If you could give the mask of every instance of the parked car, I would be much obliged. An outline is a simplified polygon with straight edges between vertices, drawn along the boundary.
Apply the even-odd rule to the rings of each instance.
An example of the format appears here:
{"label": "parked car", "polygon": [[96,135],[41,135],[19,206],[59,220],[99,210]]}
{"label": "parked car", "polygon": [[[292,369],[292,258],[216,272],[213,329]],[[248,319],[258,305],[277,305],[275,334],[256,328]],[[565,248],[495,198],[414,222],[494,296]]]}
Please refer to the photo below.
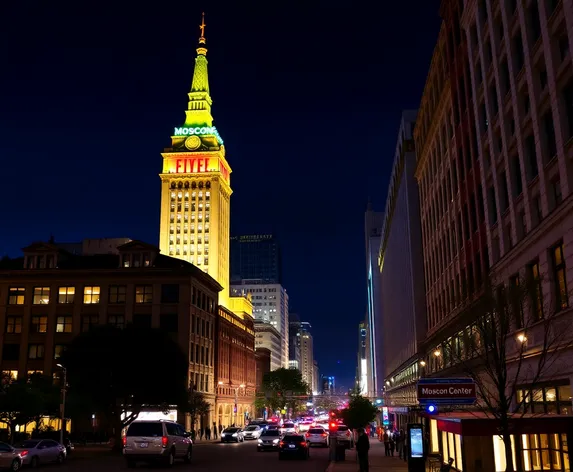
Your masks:
{"label": "parked car", "polygon": [[287,434],[280,440],[279,445],[279,459],[283,459],[287,457],[296,457],[305,460],[309,458],[309,446],[307,442],[305,437],[302,435]]}
{"label": "parked car", "polygon": [[244,439],[259,439],[263,431],[263,429],[258,425],[250,425],[246,427],[244,431],[243,430]]}
{"label": "parked car", "polygon": [[280,427],[281,434],[285,435],[286,434],[297,434],[298,430],[296,426],[293,422],[285,422],[281,428]]}
{"label": "parked car", "polygon": [[0,441],[0,469],[6,469],[11,471],[16,472],[20,470],[23,464],[23,459],[21,455],[15,448],[8,444]]}
{"label": "parked car", "polygon": [[36,467],[40,464],[54,462],[61,464],[66,460],[66,448],[56,441],[49,439],[31,439],[19,443],[15,448],[22,458],[22,465]]}
{"label": "parked car", "polygon": [[281,437],[279,429],[268,430],[268,429],[263,432],[261,436],[258,440],[257,448],[258,452],[266,450],[277,450],[279,446],[280,439]]}
{"label": "parked car", "polygon": [[137,462],[144,462],[151,463],[159,461],[163,462],[170,466],[179,458],[187,463],[191,462],[193,443],[190,436],[181,425],[171,421],[161,420],[148,420],[144,421],[135,421],[129,425],[122,439],[123,443],[123,454],[127,462],[127,466],[131,468],[135,467]]}
{"label": "parked car", "polygon": [[325,429],[320,427],[314,427],[309,429],[305,436],[309,446],[316,445],[320,445],[325,447],[329,447],[329,435]]}
{"label": "parked car", "polygon": [[243,432],[240,428],[234,427],[230,427],[225,429],[221,432],[221,442],[235,442],[239,443],[244,441],[244,436]]}

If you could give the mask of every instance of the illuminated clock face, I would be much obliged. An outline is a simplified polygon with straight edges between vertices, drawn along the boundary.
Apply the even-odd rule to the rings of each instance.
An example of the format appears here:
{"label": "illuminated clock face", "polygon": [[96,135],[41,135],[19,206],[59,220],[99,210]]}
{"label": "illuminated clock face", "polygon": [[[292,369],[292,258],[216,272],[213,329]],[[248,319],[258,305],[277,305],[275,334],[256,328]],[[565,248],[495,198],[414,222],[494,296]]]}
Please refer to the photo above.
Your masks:
{"label": "illuminated clock face", "polygon": [[201,144],[201,140],[198,136],[194,135],[193,136],[189,136],[185,141],[185,147],[189,150],[196,150]]}

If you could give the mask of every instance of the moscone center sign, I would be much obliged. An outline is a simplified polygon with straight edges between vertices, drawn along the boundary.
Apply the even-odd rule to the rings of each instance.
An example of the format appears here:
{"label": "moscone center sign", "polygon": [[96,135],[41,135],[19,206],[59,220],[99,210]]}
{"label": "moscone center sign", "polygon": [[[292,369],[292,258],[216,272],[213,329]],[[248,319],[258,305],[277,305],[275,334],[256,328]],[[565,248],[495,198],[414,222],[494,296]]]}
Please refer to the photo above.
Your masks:
{"label": "moscone center sign", "polygon": [[203,135],[212,135],[216,136],[219,143],[223,145],[223,141],[217,130],[215,126],[203,126],[201,127],[178,127],[174,129],[174,136],[180,136]]}

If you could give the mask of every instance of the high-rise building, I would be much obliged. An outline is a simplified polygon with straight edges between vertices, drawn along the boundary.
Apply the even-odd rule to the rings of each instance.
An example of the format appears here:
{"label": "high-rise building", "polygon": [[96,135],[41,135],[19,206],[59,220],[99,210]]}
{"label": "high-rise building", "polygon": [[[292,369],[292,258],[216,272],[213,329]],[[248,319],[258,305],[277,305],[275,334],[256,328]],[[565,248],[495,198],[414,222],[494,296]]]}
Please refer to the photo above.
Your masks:
{"label": "high-rise building", "polygon": [[335,377],[333,376],[323,376],[321,380],[322,385],[321,386],[321,393],[324,395],[333,395],[336,393],[335,382]]}
{"label": "high-rise building", "polygon": [[300,324],[300,320],[299,316],[295,313],[289,313],[289,368],[300,370],[301,364],[301,355],[300,336],[299,332]]}
{"label": "high-rise building", "polygon": [[255,349],[266,348],[271,352],[271,370],[275,370],[284,366],[281,361],[282,347],[282,342],[281,335],[271,324],[255,320],[254,326],[255,332]]}
{"label": "high-rise building", "polygon": [[365,217],[366,274],[367,280],[367,314],[368,336],[367,345],[368,349],[367,358],[368,384],[367,396],[376,397],[383,385],[379,381],[383,376],[384,370],[382,352],[382,339],[383,323],[381,311],[380,288],[380,274],[378,268],[378,255],[380,244],[380,238],[383,220],[383,213],[373,211],[369,202]]}
{"label": "high-rise building", "polygon": [[266,283],[282,284],[281,269],[281,253],[279,244],[275,236],[271,234],[257,234],[255,235],[240,235],[231,237],[231,244],[230,248],[231,260],[231,283],[239,282],[244,279],[258,279],[262,280]]}
{"label": "high-rise building", "polygon": [[314,366],[313,343],[313,338],[310,331],[311,327],[310,323],[306,322],[300,322],[299,333],[301,357],[300,369],[303,381],[307,383],[310,389],[313,385]]}
{"label": "high-rise building", "polygon": [[286,290],[279,284],[268,284],[261,280],[242,280],[240,284],[233,284],[231,289],[232,295],[238,297],[248,295],[251,297],[253,309],[253,315],[257,321],[268,323],[280,333],[282,346],[281,353],[281,365],[287,369],[289,366],[289,327],[288,314],[289,298]]}
{"label": "high-rise building", "polygon": [[[163,162],[161,178],[160,250],[165,254],[191,263],[214,278],[222,287],[219,297],[218,321],[216,325],[221,331],[215,335],[221,341],[217,351],[220,355],[217,360],[217,415],[220,421],[242,424],[252,409],[247,406],[254,401],[254,334],[251,301],[245,296],[230,297],[230,255],[230,197],[232,192],[230,184],[231,169],[226,158],[226,150],[219,132],[213,125],[211,110],[212,101],[210,93],[204,17],[203,17],[191,88],[188,94],[188,104],[183,125],[175,128],[171,140],[171,146],[162,152]],[[251,357],[246,364],[231,353],[237,348],[228,343],[228,331],[243,329],[245,350],[251,353]],[[245,378],[245,369],[249,369],[248,374]]]}
{"label": "high-rise building", "polygon": [[418,354],[418,346],[424,341],[426,330],[425,289],[424,283],[418,187],[415,179],[416,157],[412,132],[414,128],[416,117],[416,111],[405,111],[402,115],[395,152],[390,184],[387,193],[384,224],[382,228],[379,261],[383,325],[382,340],[382,349],[384,360],[384,378],[379,380],[385,382],[386,402],[390,414],[394,416],[393,424],[397,427],[402,427],[414,420],[408,409],[412,407],[418,407],[416,383],[421,371]]}
{"label": "high-rise building", "polygon": [[368,354],[367,347],[368,343],[367,332],[367,323],[364,321],[359,324],[358,355],[357,374],[356,385],[361,395],[366,396],[368,389]]}
{"label": "high-rise building", "polygon": [[312,382],[311,391],[314,394],[318,394],[320,386],[319,367],[318,361],[315,358],[313,361],[313,378]]}

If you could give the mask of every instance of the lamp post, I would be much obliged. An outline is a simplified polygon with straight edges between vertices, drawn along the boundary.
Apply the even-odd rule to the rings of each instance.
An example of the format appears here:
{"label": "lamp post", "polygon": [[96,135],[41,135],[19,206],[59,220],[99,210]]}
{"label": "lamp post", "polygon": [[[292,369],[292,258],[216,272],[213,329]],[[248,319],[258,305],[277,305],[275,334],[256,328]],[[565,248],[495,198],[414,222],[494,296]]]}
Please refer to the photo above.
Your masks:
{"label": "lamp post", "polygon": [[65,410],[66,396],[67,374],[67,369],[62,365],[57,363],[57,367],[61,368],[63,372],[63,383],[61,391],[62,393],[61,414],[60,437],[60,444],[64,445],[63,444],[64,440],[65,418]]}
{"label": "lamp post", "polygon": [[[244,388],[245,388],[245,384],[240,384],[239,386],[235,387],[231,385],[229,385],[230,387],[234,389],[235,393],[234,400],[234,420],[235,418],[234,424],[236,425],[237,421],[238,405],[238,395],[239,389]],[[223,386],[226,384],[222,381],[218,381],[218,385]]]}

